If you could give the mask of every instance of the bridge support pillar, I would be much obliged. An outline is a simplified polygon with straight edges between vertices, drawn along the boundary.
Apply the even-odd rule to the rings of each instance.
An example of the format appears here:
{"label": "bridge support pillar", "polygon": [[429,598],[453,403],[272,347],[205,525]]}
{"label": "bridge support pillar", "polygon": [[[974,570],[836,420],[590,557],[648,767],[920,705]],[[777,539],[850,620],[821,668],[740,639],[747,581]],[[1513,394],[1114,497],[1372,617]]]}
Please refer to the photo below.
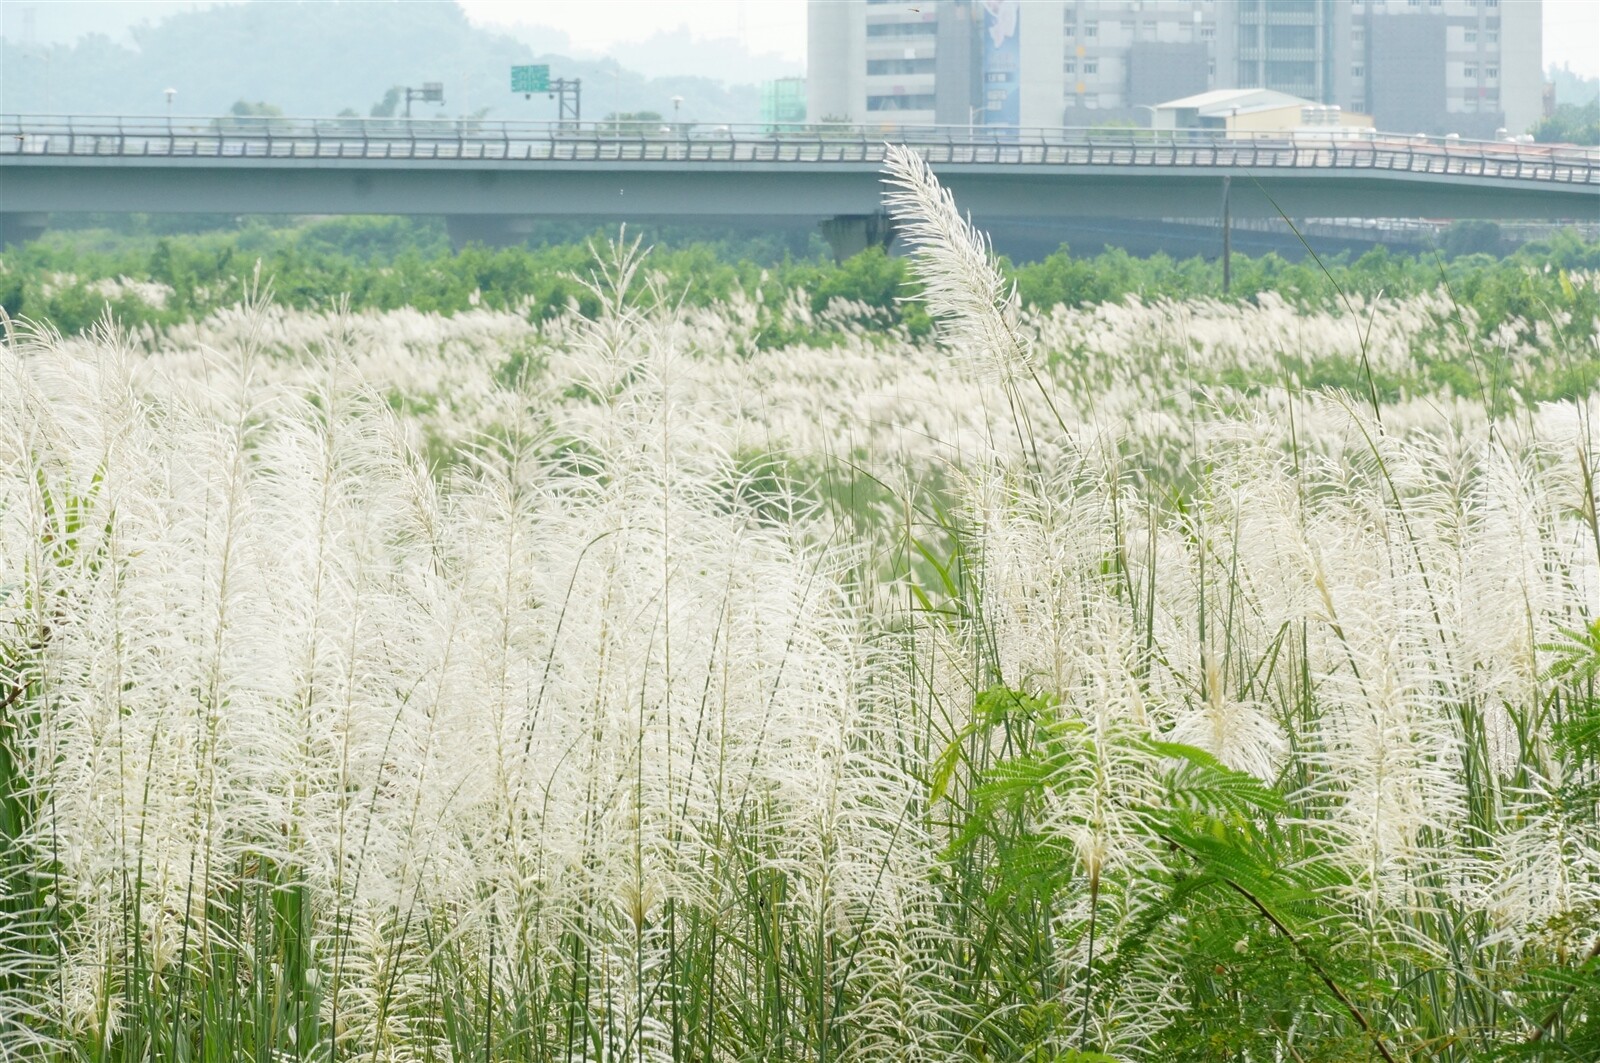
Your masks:
{"label": "bridge support pillar", "polygon": [[47,228],[49,214],[39,212],[0,212],[0,247],[19,245],[38,238]]}
{"label": "bridge support pillar", "polygon": [[525,243],[532,234],[536,220],[532,217],[508,215],[447,215],[446,220],[447,231],[453,248],[458,250],[472,243],[478,243],[490,247],[507,247]]}
{"label": "bridge support pillar", "polygon": [[821,233],[832,249],[835,260],[840,262],[871,247],[889,248],[893,243],[894,234],[892,223],[886,214],[880,213],[864,215],[845,215],[824,219],[820,224]]}
{"label": "bridge support pillar", "polygon": [[1221,219],[1222,241],[1223,293],[1228,294],[1231,290],[1231,176],[1224,176],[1222,180],[1222,208]]}

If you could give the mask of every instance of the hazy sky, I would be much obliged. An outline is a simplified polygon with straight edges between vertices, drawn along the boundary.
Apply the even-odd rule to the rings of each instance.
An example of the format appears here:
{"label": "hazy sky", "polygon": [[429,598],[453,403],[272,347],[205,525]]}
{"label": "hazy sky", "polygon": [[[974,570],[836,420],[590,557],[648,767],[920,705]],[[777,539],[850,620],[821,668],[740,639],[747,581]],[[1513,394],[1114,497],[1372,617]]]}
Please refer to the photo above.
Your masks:
{"label": "hazy sky", "polygon": [[460,0],[469,17],[476,22],[551,26],[566,33],[577,47],[598,52],[619,41],[636,41],[686,24],[698,38],[734,38],[756,53],[775,53],[803,64],[806,54],[806,0]]}
{"label": "hazy sky", "polygon": [[[735,37],[755,52],[775,52],[800,62],[805,59],[806,0],[461,0],[473,21],[545,25],[561,29],[580,47],[598,51],[617,41],[642,39],[655,32],[687,25],[700,37]],[[1544,63],[1569,66],[1585,76],[1600,76],[1600,3],[1595,0],[1544,0]],[[1540,2],[1536,0],[1502,0],[1507,5]]]}
{"label": "hazy sky", "polygon": [[[600,54],[616,43],[639,40],[686,25],[697,38],[737,38],[753,53],[776,53],[796,63],[804,63],[806,43],[806,0],[461,0],[470,18],[479,23],[551,27],[566,34],[576,49]],[[23,8],[34,8],[41,39],[69,40],[90,28],[120,36],[127,24],[188,8],[206,6],[206,0],[79,2],[72,0],[0,0],[0,31],[19,29],[15,18]],[[1544,0],[1544,62],[1570,67],[1585,76],[1600,76],[1600,0]],[[1537,0],[1501,0],[1505,5],[1541,2]]]}
{"label": "hazy sky", "polygon": [[[1567,65],[1583,76],[1600,76],[1600,4],[1590,0],[1544,0],[1543,60],[1546,65]],[[1534,0],[1509,0],[1513,3],[1534,2]]]}

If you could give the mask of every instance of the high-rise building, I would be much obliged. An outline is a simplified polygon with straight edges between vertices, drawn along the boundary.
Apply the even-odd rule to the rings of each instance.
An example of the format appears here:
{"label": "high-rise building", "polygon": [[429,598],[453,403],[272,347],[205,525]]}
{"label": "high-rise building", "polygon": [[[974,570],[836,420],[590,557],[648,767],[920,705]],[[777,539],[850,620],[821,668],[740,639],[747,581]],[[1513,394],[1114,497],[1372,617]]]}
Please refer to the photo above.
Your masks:
{"label": "high-rise building", "polygon": [[1207,91],[1214,83],[1213,56],[1218,5],[1208,0],[1067,0],[1061,5],[1061,41],[1065,88],[1062,101],[1067,125],[1092,125],[1100,122],[1132,120],[1144,124],[1155,104]]}
{"label": "high-rise building", "polygon": [[918,4],[897,0],[812,0],[809,9],[808,111],[814,120],[826,115],[867,123],[1032,126],[1086,125],[1108,120],[1136,120],[1158,102],[1206,90],[1211,81],[1210,49],[1215,30],[1212,0],[931,0]]}
{"label": "high-rise building", "polygon": [[1216,59],[1220,78],[1232,78],[1232,87],[1273,89],[1372,114],[1385,130],[1492,137],[1499,128],[1521,133],[1539,119],[1543,78],[1541,66],[1541,4],[1536,0],[1232,0],[1220,12]]}
{"label": "high-rise building", "polygon": [[1351,68],[1351,48],[1354,24],[1359,21],[1352,0],[1231,0],[1221,11],[1216,53],[1219,88],[1263,88],[1321,102],[1345,104],[1349,88],[1345,76]]}
{"label": "high-rise building", "polygon": [[1542,116],[1542,5],[1534,0],[1367,0],[1353,5],[1361,16],[1351,58],[1350,98],[1362,101],[1385,129],[1434,133],[1457,132],[1464,136],[1491,137],[1501,127],[1513,133],[1523,133]]}
{"label": "high-rise building", "polygon": [[811,0],[808,94],[810,120],[832,117],[871,124],[1073,126],[1149,120],[1151,106],[1211,89],[1263,88],[1370,114],[1384,130],[1489,137],[1501,128],[1521,133],[1541,117],[1541,0],[920,0]]}
{"label": "high-rise building", "polygon": [[981,12],[974,0],[929,0],[921,5],[883,0],[852,0],[825,2],[812,1],[808,8],[809,54],[806,107],[812,121],[842,120],[900,125],[965,124],[976,121],[972,111],[978,93],[976,55]]}

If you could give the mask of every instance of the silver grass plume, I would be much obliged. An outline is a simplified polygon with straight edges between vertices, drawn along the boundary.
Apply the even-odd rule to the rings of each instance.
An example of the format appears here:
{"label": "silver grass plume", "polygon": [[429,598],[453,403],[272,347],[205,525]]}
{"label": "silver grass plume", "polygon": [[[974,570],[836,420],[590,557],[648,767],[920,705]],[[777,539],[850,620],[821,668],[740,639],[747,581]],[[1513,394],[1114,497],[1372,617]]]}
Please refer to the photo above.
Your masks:
{"label": "silver grass plume", "polygon": [[998,271],[987,236],[960,213],[949,190],[943,188],[922,156],[905,145],[888,145],[885,156],[885,204],[893,220],[896,237],[910,245],[913,274],[923,286],[922,300],[950,344],[972,357],[976,363],[1008,381],[1032,375],[1036,368],[1030,342],[1018,329],[1019,297]]}

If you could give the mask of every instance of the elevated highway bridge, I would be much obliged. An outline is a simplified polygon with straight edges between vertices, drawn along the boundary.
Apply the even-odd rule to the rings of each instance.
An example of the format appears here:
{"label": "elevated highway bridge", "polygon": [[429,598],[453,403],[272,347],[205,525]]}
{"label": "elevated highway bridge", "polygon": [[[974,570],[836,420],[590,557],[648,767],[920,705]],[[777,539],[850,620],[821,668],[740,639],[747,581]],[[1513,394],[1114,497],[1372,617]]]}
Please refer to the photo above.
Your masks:
{"label": "elevated highway bridge", "polygon": [[544,218],[711,222],[773,227],[818,224],[840,254],[889,237],[880,207],[882,161],[888,141],[915,146],[980,224],[1042,224],[1069,218],[1215,219],[1226,201],[1232,216],[1253,217],[1600,220],[1600,150],[1333,130],[1308,134],[1228,134],[1205,131],[818,126],[780,130],[734,126],[497,123],[419,119],[160,118],[0,115],[0,239],[26,237],[59,212],[445,215],[458,238],[485,237]]}

